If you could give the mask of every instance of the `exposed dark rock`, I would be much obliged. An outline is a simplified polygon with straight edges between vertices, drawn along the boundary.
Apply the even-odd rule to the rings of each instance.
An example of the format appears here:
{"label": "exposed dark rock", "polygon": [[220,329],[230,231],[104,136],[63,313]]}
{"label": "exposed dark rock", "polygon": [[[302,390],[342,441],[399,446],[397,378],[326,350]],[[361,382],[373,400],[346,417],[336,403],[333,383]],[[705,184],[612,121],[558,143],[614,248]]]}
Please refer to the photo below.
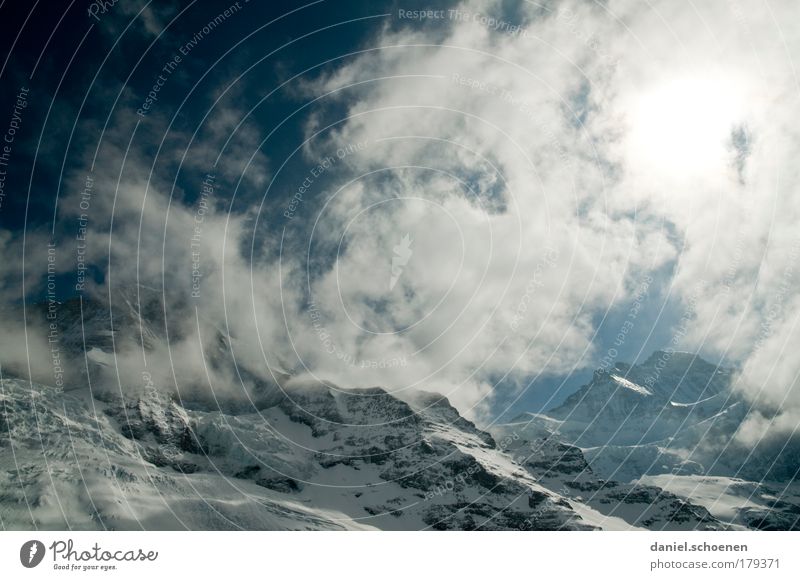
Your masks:
{"label": "exposed dark rock", "polygon": [[289,493],[301,491],[300,483],[291,478],[280,476],[276,476],[274,477],[262,478],[255,480],[256,484],[262,487],[284,493]]}

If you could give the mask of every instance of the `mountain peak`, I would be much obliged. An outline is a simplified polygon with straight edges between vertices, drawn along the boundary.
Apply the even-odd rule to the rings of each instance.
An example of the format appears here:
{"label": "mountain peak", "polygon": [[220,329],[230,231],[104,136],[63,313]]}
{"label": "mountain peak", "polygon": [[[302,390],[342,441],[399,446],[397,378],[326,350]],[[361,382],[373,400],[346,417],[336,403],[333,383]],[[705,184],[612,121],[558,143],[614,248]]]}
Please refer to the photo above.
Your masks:
{"label": "mountain peak", "polygon": [[719,412],[728,399],[717,396],[728,390],[730,374],[692,353],[667,351],[655,351],[644,363],[632,365],[618,361],[611,369],[595,370],[592,380],[567,398],[562,404],[545,414],[565,422],[561,431],[575,430],[574,436],[584,445],[604,445],[612,443],[638,443],[652,441],[673,435],[679,430],[688,412],[695,419],[708,418]]}

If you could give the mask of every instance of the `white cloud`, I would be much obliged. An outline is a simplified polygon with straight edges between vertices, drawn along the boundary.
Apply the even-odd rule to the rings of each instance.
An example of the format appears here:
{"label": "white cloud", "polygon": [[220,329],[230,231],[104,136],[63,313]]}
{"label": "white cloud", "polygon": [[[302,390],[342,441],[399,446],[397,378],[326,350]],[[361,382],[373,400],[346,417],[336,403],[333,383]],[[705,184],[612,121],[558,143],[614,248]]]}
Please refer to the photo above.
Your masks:
{"label": "white cloud", "polygon": [[[797,135],[792,125],[799,85],[792,58],[799,53],[796,39],[779,25],[797,19],[798,8],[789,1],[754,7],[731,2],[709,2],[693,9],[683,3],[610,2],[607,7],[568,1],[544,16],[532,14],[524,34],[488,30],[482,15],[502,20],[498,5],[466,2],[461,9],[467,21],[451,21],[446,39],[410,26],[385,31],[375,44],[385,47],[349,61],[314,87],[317,93],[331,91],[348,106],[349,120],[315,139],[305,150],[311,160],[348,143],[368,142],[369,149],[348,159],[352,176],[398,166],[428,166],[466,179],[479,188],[477,199],[502,199],[503,213],[488,204],[486,212],[451,180],[420,170],[393,170],[394,178],[354,187],[331,202],[319,233],[336,241],[346,223],[363,207],[394,196],[419,196],[449,206],[469,243],[463,268],[453,275],[451,266],[459,259],[458,238],[449,232],[450,216],[432,209],[423,217],[397,201],[389,217],[365,219],[360,243],[350,244],[338,263],[352,286],[335,287],[332,272],[318,282],[330,311],[332,333],[354,349],[367,349],[387,339],[359,333],[339,302],[353,306],[359,324],[379,317],[372,304],[404,321],[431,310],[451,279],[458,290],[423,325],[392,338],[391,349],[424,345],[431,336],[439,339],[420,353],[417,368],[391,375],[399,386],[417,380],[450,386],[474,382],[450,395],[464,408],[488,389],[486,378],[501,373],[567,372],[592,351],[593,318],[624,298],[638,272],[678,260],[670,293],[686,303],[695,296],[695,318],[684,343],[709,355],[754,368],[776,367],[768,383],[746,371],[739,386],[754,398],[793,409],[800,401],[792,392],[797,370],[781,350],[796,343],[793,308],[796,227]],[[422,235],[415,245],[428,271],[409,269],[418,287],[413,294],[385,295],[382,284],[392,243],[409,231],[409,222],[426,232],[442,231],[441,237]],[[549,271],[522,326],[509,336],[508,323],[545,246],[558,249],[558,264]],[[783,302],[766,338],[757,337],[776,301]],[[464,304],[468,313],[439,337]],[[314,130],[326,125],[317,115]]]}
{"label": "white cloud", "polygon": [[[219,205],[204,218],[202,238],[202,295],[195,303],[209,329],[229,327],[238,338],[237,355],[264,376],[263,354],[347,387],[381,385],[396,391],[415,387],[446,393],[460,409],[477,416],[486,410],[495,380],[504,375],[565,374],[592,361],[597,320],[609,309],[628,302],[642,274],[677,262],[670,293],[686,303],[699,291],[686,345],[744,366],[740,387],[761,405],[800,411],[800,400],[792,390],[798,370],[789,353],[797,341],[796,247],[798,134],[795,125],[798,80],[793,62],[800,41],[777,24],[797,21],[799,7],[788,1],[753,6],[721,1],[694,5],[665,1],[564,2],[548,10],[523,5],[525,31],[508,28],[499,3],[465,2],[460,9],[466,18],[445,22],[446,31],[397,21],[374,38],[374,47],[303,86],[309,98],[335,90],[310,112],[305,129],[310,140],[301,152],[309,167],[328,155],[336,158],[336,167],[314,183],[319,199],[306,198],[288,230],[283,260],[249,257],[253,212],[225,215]],[[182,375],[202,380],[192,309],[184,308],[191,286],[191,236],[197,209],[180,190],[168,204],[174,174],[147,182],[150,161],[135,152],[129,157],[114,211],[112,283],[134,284],[137,259],[143,282],[158,285],[164,273],[183,341],[173,345]],[[105,264],[111,206],[125,136],[121,130],[102,151],[91,217],[92,261]],[[228,102],[211,119],[186,167],[200,174],[240,115]],[[258,131],[246,125],[225,173],[238,173],[257,144]],[[393,250],[408,235],[412,254],[391,288]],[[258,190],[269,179],[266,157],[259,153],[244,189]],[[287,205],[295,189],[268,192],[280,207]],[[168,169],[174,169],[181,147],[165,147]],[[308,310],[307,289],[316,305]]]}

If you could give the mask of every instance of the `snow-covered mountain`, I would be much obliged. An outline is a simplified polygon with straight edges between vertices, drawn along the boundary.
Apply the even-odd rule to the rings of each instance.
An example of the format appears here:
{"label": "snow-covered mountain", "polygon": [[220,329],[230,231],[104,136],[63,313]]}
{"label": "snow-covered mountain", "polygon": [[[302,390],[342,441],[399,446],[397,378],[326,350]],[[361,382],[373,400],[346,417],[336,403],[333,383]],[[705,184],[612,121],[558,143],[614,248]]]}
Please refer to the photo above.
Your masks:
{"label": "snow-covered mountain", "polygon": [[[342,390],[325,383],[290,384],[281,403],[252,413],[235,414],[209,409],[185,409],[178,401],[151,388],[134,400],[103,394],[99,400],[83,390],[70,392],[9,378],[2,382],[0,432],[0,516],[6,528],[157,529],[492,529],[547,530],[657,528],[722,528],[706,510],[652,486],[637,488],[584,476],[569,480],[575,469],[559,458],[560,448],[543,447],[524,454],[520,445],[504,446],[465,419],[440,395],[417,393],[405,401],[380,389]],[[601,499],[584,502],[581,494],[598,485],[607,489]]]}
{"label": "snow-covered mountain", "polygon": [[133,401],[104,395],[100,401],[83,391],[71,393],[14,379],[3,381],[1,395],[3,412],[0,421],[0,487],[3,491],[0,512],[5,528],[139,529],[164,528],[328,529],[347,528],[414,529],[580,529],[600,526],[605,518],[593,510],[572,507],[563,497],[539,485],[531,475],[498,450],[493,438],[462,418],[443,398],[419,395],[413,406],[378,389],[345,392],[324,384],[306,384],[288,389],[283,403],[256,413],[237,415],[208,410],[189,410],[153,389]]}
{"label": "snow-covered mountain", "polygon": [[[735,435],[750,411],[749,403],[732,388],[734,373],[688,353],[657,351],[641,365],[616,364],[613,369],[596,371],[592,380],[555,408],[544,413],[526,413],[495,429],[496,434],[513,433],[526,440],[547,442],[545,446],[562,445],[570,449],[568,456],[580,452],[586,463],[579,472],[583,475],[630,483],[639,489],[651,485],[704,506],[718,519],[732,524],[761,529],[784,529],[800,527],[800,487],[795,484],[800,466],[800,443],[793,437],[766,438],[754,448],[739,443]],[[602,501],[607,484],[592,492],[589,503]]]}
{"label": "snow-covered mountain", "polygon": [[154,357],[167,339],[179,340],[181,328],[162,329],[163,308],[156,293],[133,297],[121,292],[115,299],[112,318],[106,306],[90,301],[64,303],[59,309],[59,345],[84,363],[85,372],[73,374],[63,390],[5,374],[0,387],[0,521],[6,529],[481,529],[485,530],[708,529],[790,527],[794,505],[780,489],[763,487],[732,515],[712,502],[697,502],[688,487],[658,477],[676,471],[706,474],[698,459],[668,442],[695,438],[709,420],[720,430],[726,413],[738,425],[740,401],[730,395],[726,372],[695,358],[679,356],[670,363],[617,368],[601,375],[548,415],[526,415],[489,433],[462,417],[445,397],[419,391],[390,393],[380,388],[344,389],[325,382],[298,379],[276,361],[260,368],[233,354],[242,347],[241,341],[211,324],[204,324],[202,365],[221,376],[235,376],[245,387],[206,392],[200,387],[177,390],[152,379],[133,386],[117,379],[120,355],[132,346]]}
{"label": "snow-covered mountain", "polygon": [[587,447],[601,445],[640,445],[662,440],[680,433],[689,426],[713,417],[736,402],[728,388],[730,371],[718,368],[693,355],[656,351],[644,364],[632,366],[619,362],[609,371],[596,371],[591,382],[572,395],[561,405],[546,414],[559,422],[559,432],[577,444]]}

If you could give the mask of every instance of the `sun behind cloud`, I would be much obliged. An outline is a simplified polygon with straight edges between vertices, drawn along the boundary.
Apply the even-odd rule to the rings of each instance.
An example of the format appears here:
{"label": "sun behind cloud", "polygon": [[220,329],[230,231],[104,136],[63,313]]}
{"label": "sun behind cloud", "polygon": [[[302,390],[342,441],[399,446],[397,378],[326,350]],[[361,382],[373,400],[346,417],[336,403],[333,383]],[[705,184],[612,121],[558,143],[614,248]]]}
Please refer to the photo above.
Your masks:
{"label": "sun behind cloud", "polygon": [[743,123],[746,118],[743,82],[735,79],[732,75],[712,77],[695,75],[666,79],[655,84],[629,99],[629,122],[628,154],[633,165],[640,170],[688,178],[719,171],[728,161],[727,145],[735,128]]}

